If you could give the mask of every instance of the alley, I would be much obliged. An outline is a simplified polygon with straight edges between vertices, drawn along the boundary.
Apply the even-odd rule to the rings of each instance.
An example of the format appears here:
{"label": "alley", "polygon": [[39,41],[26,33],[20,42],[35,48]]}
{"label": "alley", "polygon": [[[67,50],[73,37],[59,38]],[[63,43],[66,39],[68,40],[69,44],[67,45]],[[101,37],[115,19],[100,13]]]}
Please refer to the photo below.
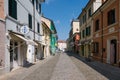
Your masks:
{"label": "alley", "polygon": [[[17,70],[5,75],[0,77],[0,80],[97,80],[95,79],[100,80],[108,80],[107,78],[102,75],[91,68],[81,61],[80,60],[77,62],[75,63],[74,63],[75,57],[74,58],[74,59],[69,57],[66,53],[60,53],[62,54],[58,54],[54,56],[53,56],[47,60],[43,60],[42,64],[41,62],[40,62],[34,65],[24,69]],[[79,68],[77,65],[76,67],[76,63],[77,63],[78,66],[79,64]]]}

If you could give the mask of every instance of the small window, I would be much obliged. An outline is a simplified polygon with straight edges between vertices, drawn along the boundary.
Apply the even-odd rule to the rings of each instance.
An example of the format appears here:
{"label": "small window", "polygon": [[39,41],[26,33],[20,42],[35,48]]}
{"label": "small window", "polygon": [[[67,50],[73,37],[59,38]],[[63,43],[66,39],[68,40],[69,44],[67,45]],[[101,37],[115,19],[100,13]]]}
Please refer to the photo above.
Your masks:
{"label": "small window", "polygon": [[80,40],[81,38],[81,31],[80,33]]}
{"label": "small window", "polygon": [[32,4],[34,5],[34,0],[32,0]]}
{"label": "small window", "polygon": [[8,3],[9,7],[9,16],[10,16],[15,19],[17,20],[17,4],[16,0],[9,0],[9,5]]}
{"label": "small window", "polygon": [[82,36],[84,39],[85,35],[85,30],[83,30],[82,32]]}
{"label": "small window", "polygon": [[38,22],[37,25],[37,32],[40,33],[40,27]]}
{"label": "small window", "polygon": [[108,25],[110,25],[114,23],[115,23],[115,9],[111,10],[108,12]]}
{"label": "small window", "polygon": [[92,13],[91,12],[91,7],[88,11],[88,18],[91,17]]}
{"label": "small window", "polygon": [[29,13],[28,18],[28,20],[29,28],[32,29],[32,17]]}
{"label": "small window", "polygon": [[88,30],[88,36],[92,35],[91,34],[91,27],[89,25]]}
{"label": "small window", "polygon": [[84,16],[84,22],[86,22],[86,13]]}
{"label": "small window", "polygon": [[38,5],[38,0],[36,0],[36,9],[38,12],[39,5],[38,7],[39,3]]}
{"label": "small window", "polygon": [[90,26],[86,28],[86,36],[90,36],[91,33]]}
{"label": "small window", "polygon": [[84,15],[82,18],[82,22],[84,25]]}
{"label": "small window", "polygon": [[95,31],[98,31],[99,29],[99,20],[96,20],[95,23]]}
{"label": "small window", "polygon": [[76,30],[77,31],[79,31],[78,27]]}
{"label": "small window", "polygon": [[39,14],[41,14],[41,4],[39,4]]}
{"label": "small window", "polygon": [[82,19],[83,23],[83,25],[86,21],[86,14],[83,15],[83,21]]}
{"label": "small window", "polygon": [[88,26],[86,29],[86,36],[88,36]]}
{"label": "small window", "polygon": [[92,52],[94,53],[98,53],[99,51],[99,43],[98,42],[94,42],[93,44],[92,42]]}
{"label": "small window", "polygon": [[80,28],[82,24],[82,18],[78,19],[80,20]]}

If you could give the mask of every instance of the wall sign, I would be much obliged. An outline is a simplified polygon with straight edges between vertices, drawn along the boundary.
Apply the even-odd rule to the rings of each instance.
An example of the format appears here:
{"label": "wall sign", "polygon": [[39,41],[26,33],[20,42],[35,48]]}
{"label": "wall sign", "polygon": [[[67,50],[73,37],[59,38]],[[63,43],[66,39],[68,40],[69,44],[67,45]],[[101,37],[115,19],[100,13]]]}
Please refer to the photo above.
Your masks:
{"label": "wall sign", "polygon": [[27,25],[25,25],[20,28],[20,32],[23,34],[27,34],[29,31],[29,29]]}

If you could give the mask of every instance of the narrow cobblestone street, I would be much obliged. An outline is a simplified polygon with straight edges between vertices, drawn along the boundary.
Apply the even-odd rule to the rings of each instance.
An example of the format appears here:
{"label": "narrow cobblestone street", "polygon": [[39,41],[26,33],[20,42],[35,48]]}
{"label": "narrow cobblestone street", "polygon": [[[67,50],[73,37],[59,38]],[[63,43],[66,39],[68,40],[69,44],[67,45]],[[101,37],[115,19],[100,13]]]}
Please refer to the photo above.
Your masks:
{"label": "narrow cobblestone street", "polygon": [[54,70],[53,75],[51,79],[52,80],[85,80],[85,79],[84,75],[80,72],[79,71],[77,67],[76,67],[74,63],[73,65],[73,63],[69,57],[64,53],[62,54],[61,54],[58,62]]}
{"label": "narrow cobblestone street", "polygon": [[80,72],[85,76],[86,80],[107,80],[107,78],[96,71],[84,63],[78,59],[74,57],[71,57],[71,58],[73,62],[77,67],[79,69],[79,73]]}
{"label": "narrow cobblestone street", "polygon": [[19,69],[7,74],[0,77],[0,80],[108,80],[108,79],[88,66],[86,64],[74,57],[70,57],[65,53],[60,53],[62,54],[58,54],[54,56],[39,62],[34,65],[30,66],[31,67]]}
{"label": "narrow cobblestone street", "polygon": [[[120,72],[120,68],[118,67],[113,66],[109,64],[102,63],[98,61],[93,61],[95,60],[88,61],[84,58],[78,55],[79,54],[72,53],[68,53],[68,55],[69,55],[71,59],[80,71],[83,73],[87,80],[92,80],[90,79],[95,80],[100,78],[101,80],[101,76],[98,75],[102,74],[103,75],[110,80],[120,80],[120,75],[119,77]],[[80,65],[81,63],[82,65],[83,66]]]}
{"label": "narrow cobblestone street", "polygon": [[71,0],[69,1],[65,0],[0,0],[0,80],[120,80],[120,0]]}

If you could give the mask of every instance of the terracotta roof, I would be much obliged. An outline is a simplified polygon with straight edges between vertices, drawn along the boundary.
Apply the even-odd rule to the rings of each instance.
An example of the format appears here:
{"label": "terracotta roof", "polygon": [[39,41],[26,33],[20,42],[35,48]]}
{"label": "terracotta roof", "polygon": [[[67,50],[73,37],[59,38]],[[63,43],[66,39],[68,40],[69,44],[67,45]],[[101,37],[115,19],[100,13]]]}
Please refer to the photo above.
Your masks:
{"label": "terracotta roof", "polygon": [[62,40],[58,40],[58,43],[66,43],[66,41]]}

